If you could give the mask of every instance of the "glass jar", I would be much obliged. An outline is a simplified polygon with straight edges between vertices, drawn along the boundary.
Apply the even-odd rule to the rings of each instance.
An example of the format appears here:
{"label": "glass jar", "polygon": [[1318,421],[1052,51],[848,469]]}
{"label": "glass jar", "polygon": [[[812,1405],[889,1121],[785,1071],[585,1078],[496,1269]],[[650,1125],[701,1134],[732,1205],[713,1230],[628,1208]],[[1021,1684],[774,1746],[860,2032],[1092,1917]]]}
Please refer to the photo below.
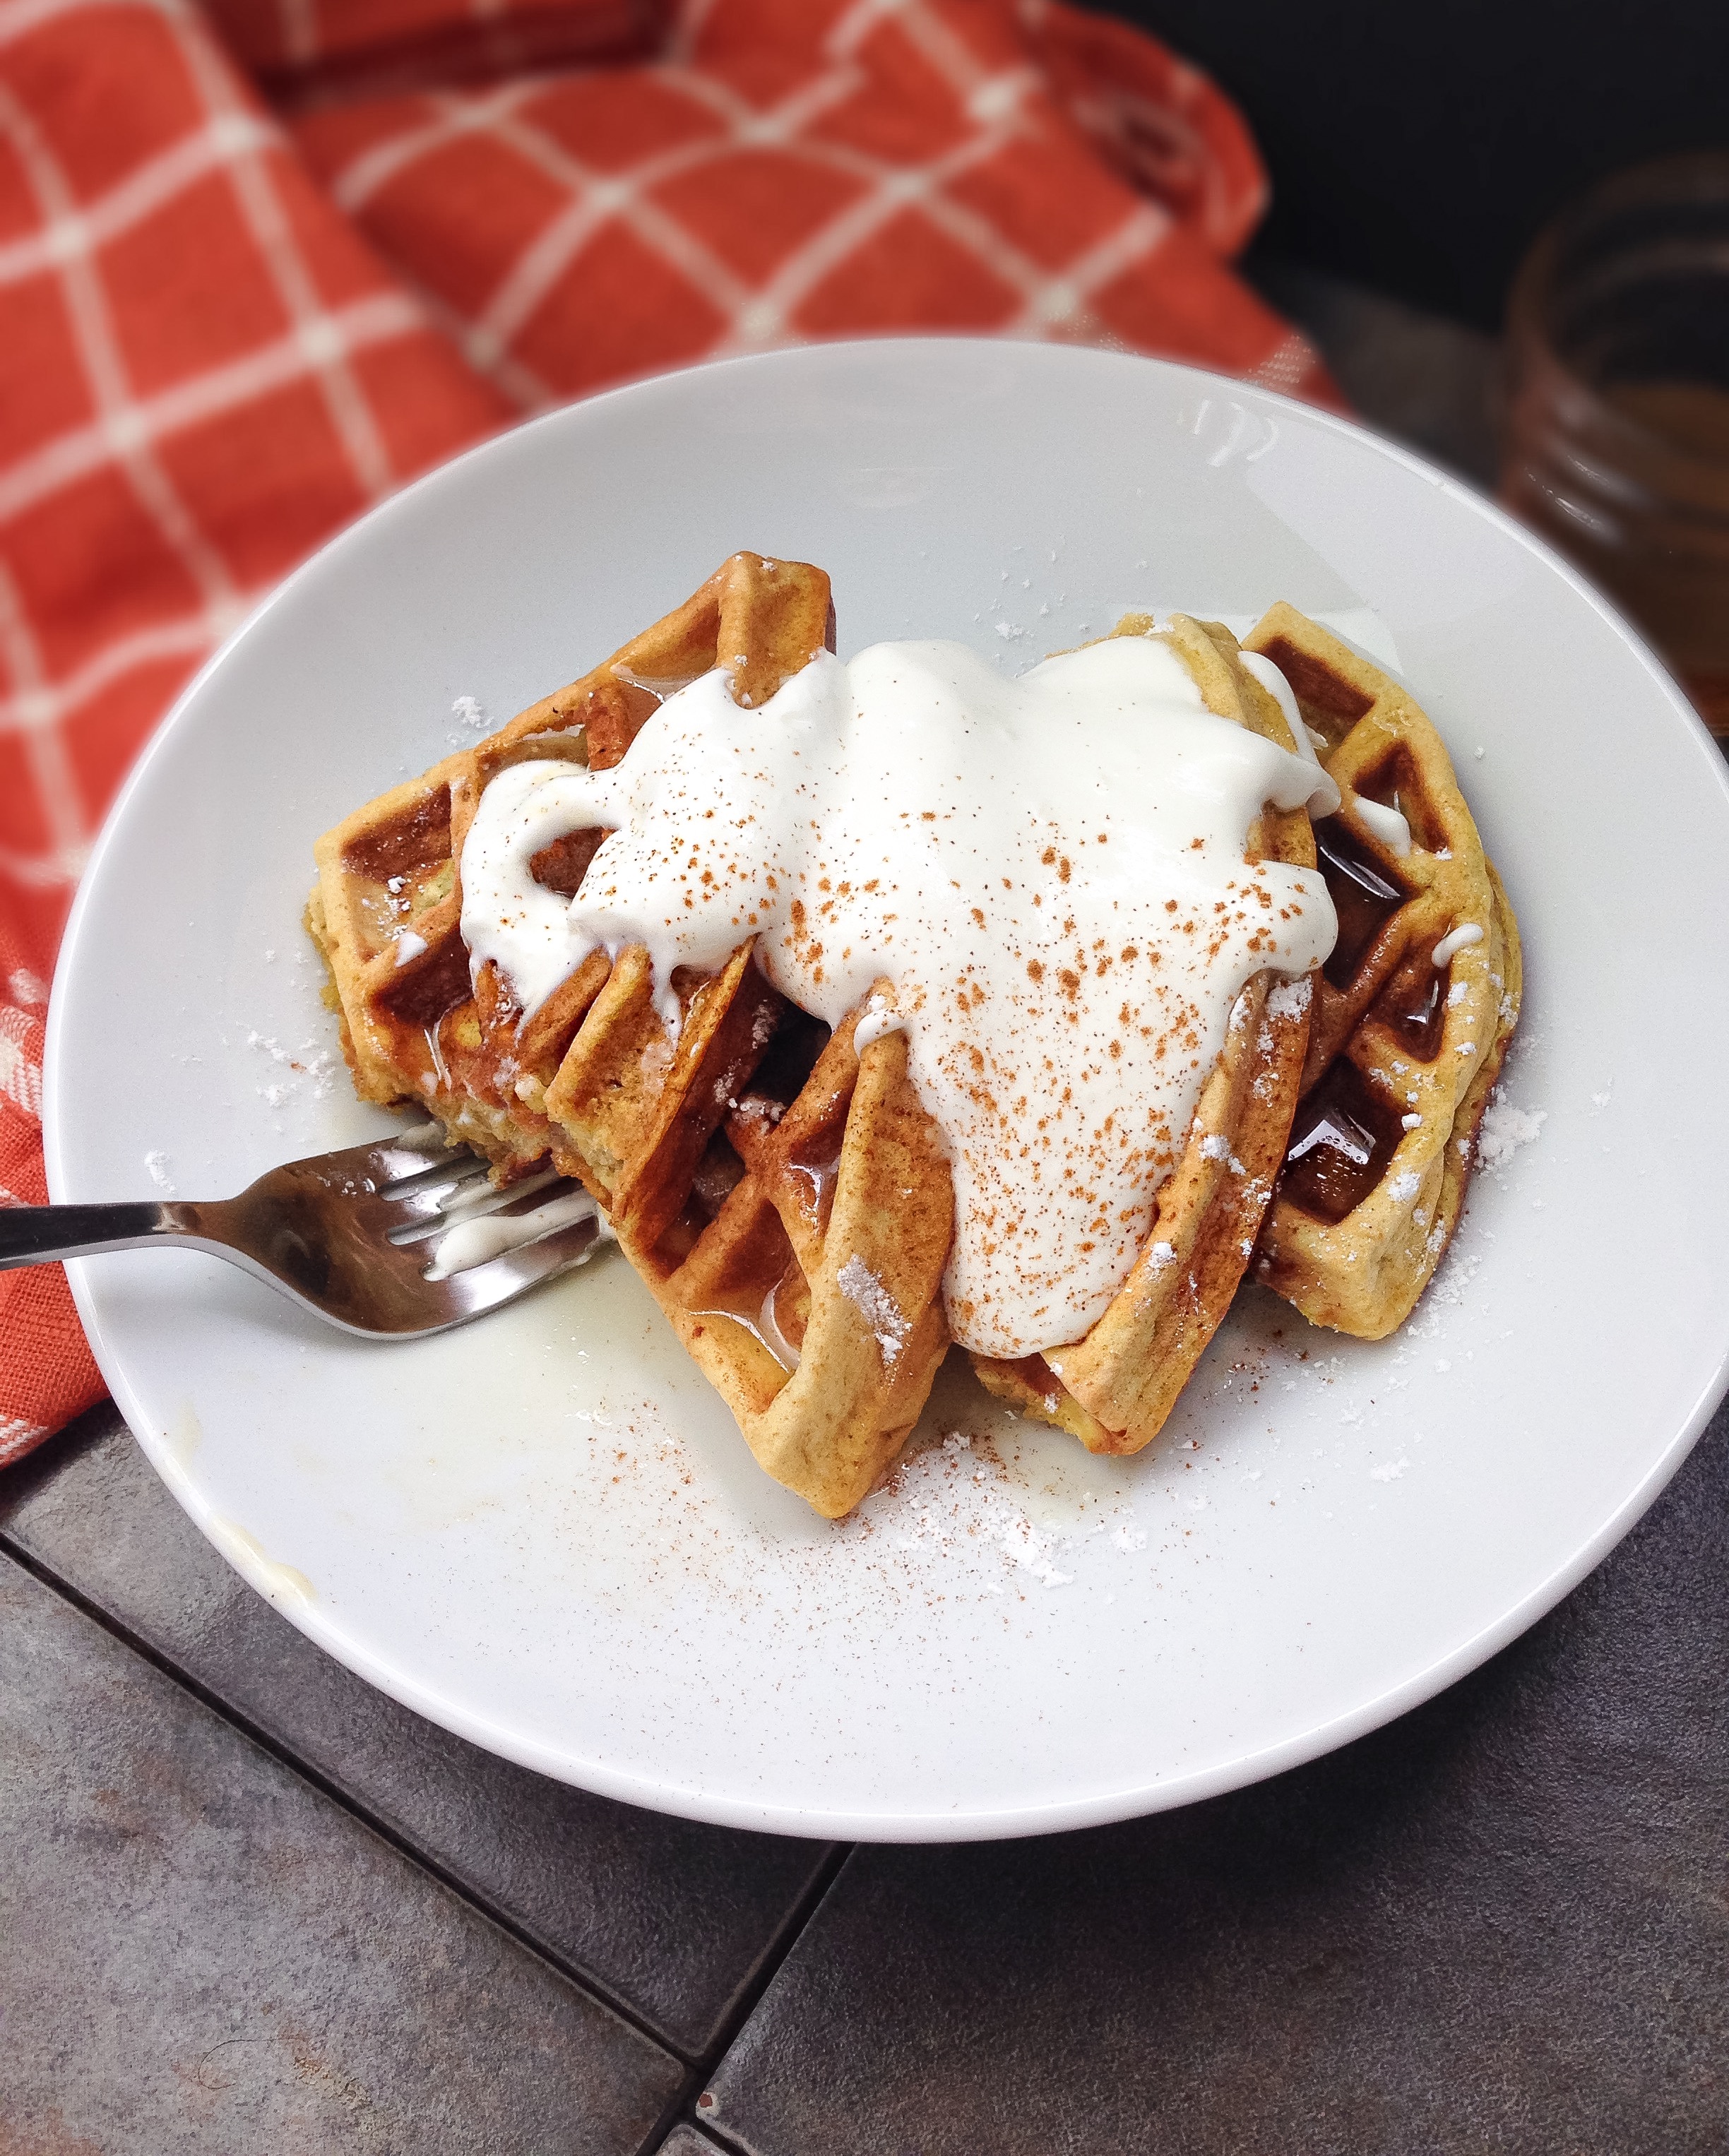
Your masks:
{"label": "glass jar", "polygon": [[1510,304],[1501,497],[1513,511],[1552,541],[1626,610],[1675,670],[1715,735],[1729,738],[1729,154],[1706,152],[1639,168],[1602,185],[1561,215],[1542,235],[1516,278]]}

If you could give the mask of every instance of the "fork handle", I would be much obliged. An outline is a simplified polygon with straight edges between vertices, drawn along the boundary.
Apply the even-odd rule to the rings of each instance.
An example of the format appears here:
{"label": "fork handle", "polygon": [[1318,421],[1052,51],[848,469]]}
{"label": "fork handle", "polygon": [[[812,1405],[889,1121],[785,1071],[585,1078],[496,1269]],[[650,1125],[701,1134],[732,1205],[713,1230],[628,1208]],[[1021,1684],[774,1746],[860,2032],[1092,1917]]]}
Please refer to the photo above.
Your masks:
{"label": "fork handle", "polygon": [[0,1270],[184,1239],[196,1233],[198,1209],[191,1205],[137,1202],[0,1208]]}

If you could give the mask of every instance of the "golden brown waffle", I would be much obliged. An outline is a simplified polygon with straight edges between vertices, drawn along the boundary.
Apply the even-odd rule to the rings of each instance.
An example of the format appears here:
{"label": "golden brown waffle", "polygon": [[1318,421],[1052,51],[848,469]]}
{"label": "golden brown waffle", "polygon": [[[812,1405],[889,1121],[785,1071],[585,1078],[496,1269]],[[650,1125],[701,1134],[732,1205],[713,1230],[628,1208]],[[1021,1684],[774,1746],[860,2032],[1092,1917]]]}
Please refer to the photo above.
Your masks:
{"label": "golden brown waffle", "polygon": [[[947,1160],[906,1075],[905,1039],[889,1034],[855,1055],[851,1018],[831,1038],[771,989],[746,942],[713,978],[675,974],[682,1014],[675,1045],[654,1007],[647,952],[594,956],[525,1023],[490,965],[471,986],[455,865],[481,790],[497,772],[526,758],[565,757],[609,768],[665,696],[723,663],[741,704],[762,704],[834,637],[828,578],[809,566],[737,555],[687,603],[588,675],[526,711],[488,740],[370,804],[321,839],[308,924],[326,957],[342,1014],[345,1050],[363,1098],[421,1104],[510,1177],[550,1155],[599,1196],[623,1247],[769,1471],[829,1517],[854,1507],[906,1440],[949,1342],[940,1298],[954,1211]],[[533,865],[543,885],[574,894],[603,832],[562,840]]]}
{"label": "golden brown waffle", "polygon": [[625,952],[580,1030],[547,1097],[548,1110],[590,1171],[623,1248],[700,1367],[726,1401],[761,1466],[829,1517],[850,1511],[895,1457],[916,1420],[949,1342],[940,1291],[954,1227],[952,1183],[941,1143],[907,1075],[905,1037],[890,1034],[854,1053],[855,1012],[833,1034],[782,1002],[753,965],[749,942],[693,997],[670,1068],[642,1083],[662,1031],[645,953]]}
{"label": "golden brown waffle", "polygon": [[[1308,983],[1283,984],[1270,971],[1253,977],[1234,1008],[1224,1050],[1203,1092],[1183,1157],[1159,1192],[1155,1220],[1147,1243],[1123,1286],[1085,1338],[1070,1347],[1008,1363],[974,1355],[974,1368],[987,1387],[1029,1415],[1068,1430],[1093,1452],[1134,1453],[1155,1436],[1229,1305],[1252,1253],[1287,1142],[1310,1032]],[[1177,616],[1164,633],[1195,679],[1208,707],[1289,748],[1295,745],[1277,701],[1239,661],[1236,641],[1224,627]],[[1307,814],[1267,809],[1252,824],[1245,858],[1314,867],[1316,859]],[[1147,634],[1153,626],[1147,616],[1127,616],[1114,634]]]}
{"label": "golden brown waffle", "polygon": [[[1322,973],[1289,1156],[1262,1236],[1255,1273],[1313,1322],[1367,1338],[1383,1338],[1408,1316],[1442,1256],[1458,1221],[1480,1122],[1517,1017],[1521,983],[1520,940],[1506,896],[1485,855],[1438,733],[1407,691],[1294,608],[1280,603],[1265,615],[1245,642],[1284,672],[1343,797],[1339,814],[1316,824],[1321,862],[1340,916],[1340,938]],[[1377,808],[1397,809],[1410,827],[1411,850],[1400,858]],[[1433,954],[1455,930],[1472,925],[1483,932],[1437,967]]]}
{"label": "golden brown waffle", "polygon": [[[726,660],[740,701],[761,703],[833,637],[829,578],[811,567],[736,554],[690,600],[582,678],[534,705],[492,736],[374,800],[326,833],[316,845],[318,875],[305,922],[326,959],[341,1017],[343,1049],[362,1098],[388,1104],[413,1101],[490,1158],[501,1178],[523,1174],[560,1144],[544,1112],[544,1096],[584,1013],[608,977],[604,957],[583,968],[521,1027],[507,992],[490,968],[471,985],[469,953],[461,939],[456,859],[482,789],[500,770],[526,759],[566,758],[603,769],[615,765],[663,698]],[[573,893],[603,833],[582,833],[536,857],[535,875],[548,888]]]}

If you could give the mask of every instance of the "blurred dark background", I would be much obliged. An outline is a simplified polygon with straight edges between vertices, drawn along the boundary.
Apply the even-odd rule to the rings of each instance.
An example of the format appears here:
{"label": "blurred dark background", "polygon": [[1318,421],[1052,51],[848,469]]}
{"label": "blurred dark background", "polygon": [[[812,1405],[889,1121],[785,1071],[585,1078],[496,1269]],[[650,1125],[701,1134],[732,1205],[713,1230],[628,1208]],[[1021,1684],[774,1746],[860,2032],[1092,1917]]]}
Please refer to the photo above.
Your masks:
{"label": "blurred dark background", "polygon": [[1208,69],[1246,112],[1274,178],[1274,207],[1255,243],[1254,256],[1326,271],[1488,330],[1500,327],[1507,283],[1520,257],[1548,215],[1602,176],[1646,157],[1729,142],[1729,0],[1639,0],[1639,5],[1556,0],[1431,0],[1421,8],[1383,0],[1090,0],[1091,4],[1142,25]]}

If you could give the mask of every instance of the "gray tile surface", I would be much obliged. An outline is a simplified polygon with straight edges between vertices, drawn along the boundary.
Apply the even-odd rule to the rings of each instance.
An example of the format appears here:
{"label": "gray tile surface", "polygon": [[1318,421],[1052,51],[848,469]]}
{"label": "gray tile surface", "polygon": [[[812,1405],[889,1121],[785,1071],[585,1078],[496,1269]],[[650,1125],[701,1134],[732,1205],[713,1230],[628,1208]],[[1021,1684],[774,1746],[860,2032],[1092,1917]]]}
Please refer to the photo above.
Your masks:
{"label": "gray tile surface", "polygon": [[705,2052],[826,1859],[823,1845],[705,1827],[592,1797],[494,1758],[429,1723],[355,1677],[295,1630],[236,1575],[179,1510],[111,1408],[102,1409],[73,1435],[0,1481],[0,1540],[28,1554],[214,1698],[314,1771],[567,1967],[625,2006],[689,2057]]}
{"label": "gray tile surface", "polygon": [[1729,1416],[1725,1410],[1653,1514],[1562,1607],[1489,1666],[1413,1715],[1326,1760],[1229,1799],[1109,1830],[973,1849],[859,1849],[711,2082],[700,2116],[757,2156],[1050,2156],[1060,2151],[1398,2156],[1490,2150],[1553,2156],[1721,2156],[1729,2134]]}
{"label": "gray tile surface", "polygon": [[685,2080],[680,2066],[28,1572],[0,1557],[0,1939],[7,1970],[0,2066],[0,2148],[44,2156],[233,2156],[242,2152],[423,2151],[629,2156],[649,2142]]}

